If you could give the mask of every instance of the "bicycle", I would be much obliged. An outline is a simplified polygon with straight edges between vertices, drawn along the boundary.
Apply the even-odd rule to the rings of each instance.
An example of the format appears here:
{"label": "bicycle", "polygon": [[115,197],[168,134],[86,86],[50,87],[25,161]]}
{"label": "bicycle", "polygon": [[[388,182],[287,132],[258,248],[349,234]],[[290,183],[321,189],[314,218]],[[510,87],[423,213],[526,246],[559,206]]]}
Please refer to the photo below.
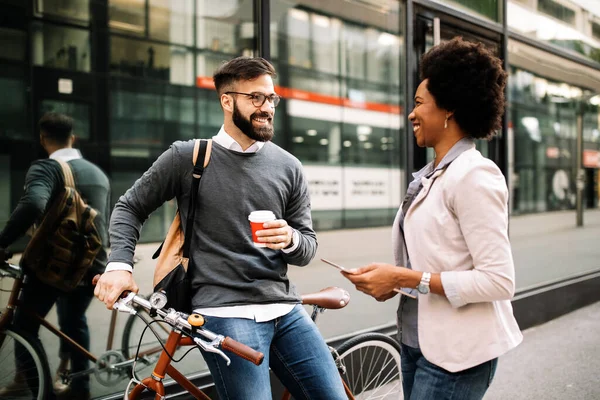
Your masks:
{"label": "bicycle", "polygon": [[[208,343],[193,337],[194,329],[198,329],[204,322],[203,316],[196,314],[188,315],[171,309],[165,310],[161,308],[167,303],[166,294],[158,292],[153,294],[148,301],[131,293],[115,302],[114,309],[135,314],[136,306],[144,309],[151,315],[158,316],[173,327],[152,374],[141,380],[133,374],[124,394],[124,400],[138,400],[145,390],[154,392],[156,400],[164,399],[165,392],[163,380],[167,374],[197,400],[211,400],[205,393],[198,388],[172,365],[172,355],[178,346],[196,345],[204,349],[218,354],[228,361],[228,356],[212,344],[220,343],[221,347],[247,359],[258,365],[263,358],[258,358],[255,351],[243,345],[245,351],[227,346],[223,347],[227,339],[200,331],[198,331],[212,342]],[[400,348],[397,342],[388,336],[378,333],[363,333],[344,342],[336,349],[330,348],[341,376],[347,394],[349,399],[401,399],[402,391],[400,377]],[[318,315],[328,309],[339,309],[348,305],[349,295],[347,291],[333,286],[319,292],[302,296],[302,304],[313,306],[312,320],[316,321]],[[290,400],[291,394],[286,389],[281,400]]]}
{"label": "bicycle", "polygon": [[[15,353],[13,354],[15,342],[21,344],[27,354],[17,354],[18,357],[31,357],[34,373],[27,379],[32,382],[24,382],[24,386],[28,387],[34,399],[41,399],[52,390],[52,383],[49,365],[45,351],[38,341],[26,334],[15,329],[11,324],[16,307],[21,307],[30,317],[35,319],[43,326],[54,335],[67,341],[74,351],[78,351],[85,355],[94,365],[88,370],[75,373],[66,372],[59,376],[65,384],[82,376],[94,374],[97,381],[104,386],[112,387],[120,381],[131,375],[131,370],[134,366],[143,368],[154,364],[160,355],[162,348],[157,342],[145,343],[134,359],[131,349],[137,347],[131,344],[131,337],[136,336],[137,322],[142,318],[148,321],[152,319],[144,310],[139,310],[138,316],[131,315],[126,322],[121,343],[123,348],[117,350],[113,348],[114,336],[118,313],[113,310],[110,321],[106,350],[98,358],[89,352],[55,326],[32,311],[20,305],[18,300],[21,290],[26,283],[24,271],[18,266],[0,261],[0,279],[7,278],[14,279],[5,311],[0,313],[0,388],[7,387],[16,377]],[[152,329],[157,338],[164,338],[168,328],[163,325],[153,325]],[[15,392],[14,396],[30,396],[26,391]]]}

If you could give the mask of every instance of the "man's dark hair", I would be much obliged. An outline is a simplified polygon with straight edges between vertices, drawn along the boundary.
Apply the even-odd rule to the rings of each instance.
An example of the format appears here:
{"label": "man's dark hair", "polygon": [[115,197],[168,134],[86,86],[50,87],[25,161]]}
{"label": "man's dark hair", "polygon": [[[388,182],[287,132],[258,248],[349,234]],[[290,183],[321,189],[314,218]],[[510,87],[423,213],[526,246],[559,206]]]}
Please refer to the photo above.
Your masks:
{"label": "man's dark hair", "polygon": [[458,37],[434,47],[421,58],[420,74],[422,80],[428,79],[427,88],[434,98],[438,107],[454,112],[453,117],[458,125],[465,133],[474,138],[491,138],[497,129],[501,128],[505,102],[504,91],[508,74],[503,70],[501,60],[492,54],[483,44],[470,42]]}
{"label": "man's dark hair", "polygon": [[43,115],[39,122],[39,129],[49,139],[59,144],[66,144],[72,134],[73,128],[73,119],[70,117],[64,114],[52,112],[48,112]]}
{"label": "man's dark hair", "polygon": [[220,95],[225,92],[233,89],[233,85],[238,81],[255,79],[263,75],[267,74],[274,78],[276,77],[276,72],[273,66],[265,59],[261,57],[250,57],[242,56],[233,59],[222,64],[213,75],[213,80],[218,94]]}

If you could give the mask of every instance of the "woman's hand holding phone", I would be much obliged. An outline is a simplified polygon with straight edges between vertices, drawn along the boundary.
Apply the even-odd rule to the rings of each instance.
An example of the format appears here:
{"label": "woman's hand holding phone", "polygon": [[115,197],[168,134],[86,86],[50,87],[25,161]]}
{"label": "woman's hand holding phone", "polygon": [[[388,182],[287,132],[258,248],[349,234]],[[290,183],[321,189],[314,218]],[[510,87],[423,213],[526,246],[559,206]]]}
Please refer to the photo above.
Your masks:
{"label": "woman's hand holding phone", "polygon": [[[331,266],[340,270],[343,274],[347,278],[353,283],[357,286],[357,289],[364,292],[377,298],[382,296],[370,292],[373,290],[366,290],[362,289],[361,285],[354,281],[354,279],[346,275],[358,276],[362,275],[357,271],[347,269],[342,266],[325,259],[321,258],[321,260]],[[392,291],[406,296],[414,299],[417,297],[397,288],[392,288]],[[394,296],[385,296],[387,298]]]}

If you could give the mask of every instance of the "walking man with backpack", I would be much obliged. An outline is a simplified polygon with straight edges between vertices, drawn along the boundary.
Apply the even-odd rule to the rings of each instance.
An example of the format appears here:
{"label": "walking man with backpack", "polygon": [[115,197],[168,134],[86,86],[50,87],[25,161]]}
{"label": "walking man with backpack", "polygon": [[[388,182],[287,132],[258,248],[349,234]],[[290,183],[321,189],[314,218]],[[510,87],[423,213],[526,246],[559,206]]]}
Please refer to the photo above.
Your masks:
{"label": "walking man with backpack", "polygon": [[[72,118],[58,113],[46,113],[39,122],[40,141],[49,158],[33,162],[26,175],[24,193],[0,235],[0,263],[6,259],[6,248],[23,235],[35,224],[40,224],[38,228],[33,230],[33,235],[20,263],[28,276],[20,297],[20,306],[30,309],[44,318],[56,302],[60,329],[87,350],[90,346],[90,336],[85,313],[94,295],[91,279],[96,273],[103,273],[107,258],[106,248],[108,241],[107,229],[110,203],[110,191],[109,180],[102,170],[94,164],[82,158],[80,152],[72,147],[74,140]],[[59,369],[66,368],[70,357],[72,373],[89,369],[89,360],[80,352],[70,349],[68,344],[61,341],[60,347],[61,363]],[[59,399],[89,399],[89,375],[71,381],[70,387],[60,393]],[[38,338],[40,324],[18,307],[13,323],[16,328]],[[26,389],[23,377],[17,374],[14,383],[4,388],[0,388],[0,398],[14,391]],[[59,226],[62,237],[67,237],[66,244],[56,243],[57,234],[50,229],[44,229],[44,225]],[[80,224],[79,229],[69,233],[69,224],[60,224],[61,220],[68,217]],[[17,360],[18,365],[25,369],[27,360]],[[72,178],[76,191],[69,189]],[[48,398],[54,398],[54,393],[49,393]],[[68,209],[72,205],[76,208]]]}

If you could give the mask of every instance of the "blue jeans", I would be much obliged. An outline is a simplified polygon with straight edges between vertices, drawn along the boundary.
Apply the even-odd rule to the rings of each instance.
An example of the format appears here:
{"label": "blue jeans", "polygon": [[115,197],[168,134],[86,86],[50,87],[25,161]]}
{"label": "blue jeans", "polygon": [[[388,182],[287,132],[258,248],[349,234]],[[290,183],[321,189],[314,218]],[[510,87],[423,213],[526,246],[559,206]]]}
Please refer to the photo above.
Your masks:
{"label": "blue jeans", "polygon": [[406,400],[477,400],[482,399],[493,379],[497,365],[497,358],[490,360],[472,368],[454,373],[450,372],[427,361],[419,349],[401,344],[401,362],[404,398]]}
{"label": "blue jeans", "polygon": [[[20,294],[19,301],[22,306],[36,313],[44,319],[52,307],[56,302],[60,329],[87,350],[90,346],[90,336],[85,313],[94,296],[92,285],[80,286],[68,293],[60,291],[41,282],[32,275],[28,275],[27,281]],[[27,315],[22,309],[17,308],[13,322],[16,328],[28,333],[33,337],[39,340],[40,323]],[[72,372],[79,372],[89,369],[89,360],[80,352],[71,348],[69,344],[61,339],[60,344],[60,355],[70,355]],[[89,391],[89,374],[74,380],[71,384],[71,388],[75,391]],[[27,360],[19,359],[16,363],[21,367],[25,368]],[[22,352],[17,343],[16,354]]]}
{"label": "blue jeans", "polygon": [[329,350],[315,324],[301,305],[296,305],[291,312],[274,320],[259,323],[253,320],[240,318],[223,318],[207,316],[205,327],[216,333],[228,336],[265,354],[264,362],[259,366],[225,351],[232,361],[228,367],[225,361],[217,354],[202,352],[214,380],[217,391],[221,400],[272,400],[269,366],[283,385],[289,390],[296,400],[306,399],[347,400],[339,373]]}

